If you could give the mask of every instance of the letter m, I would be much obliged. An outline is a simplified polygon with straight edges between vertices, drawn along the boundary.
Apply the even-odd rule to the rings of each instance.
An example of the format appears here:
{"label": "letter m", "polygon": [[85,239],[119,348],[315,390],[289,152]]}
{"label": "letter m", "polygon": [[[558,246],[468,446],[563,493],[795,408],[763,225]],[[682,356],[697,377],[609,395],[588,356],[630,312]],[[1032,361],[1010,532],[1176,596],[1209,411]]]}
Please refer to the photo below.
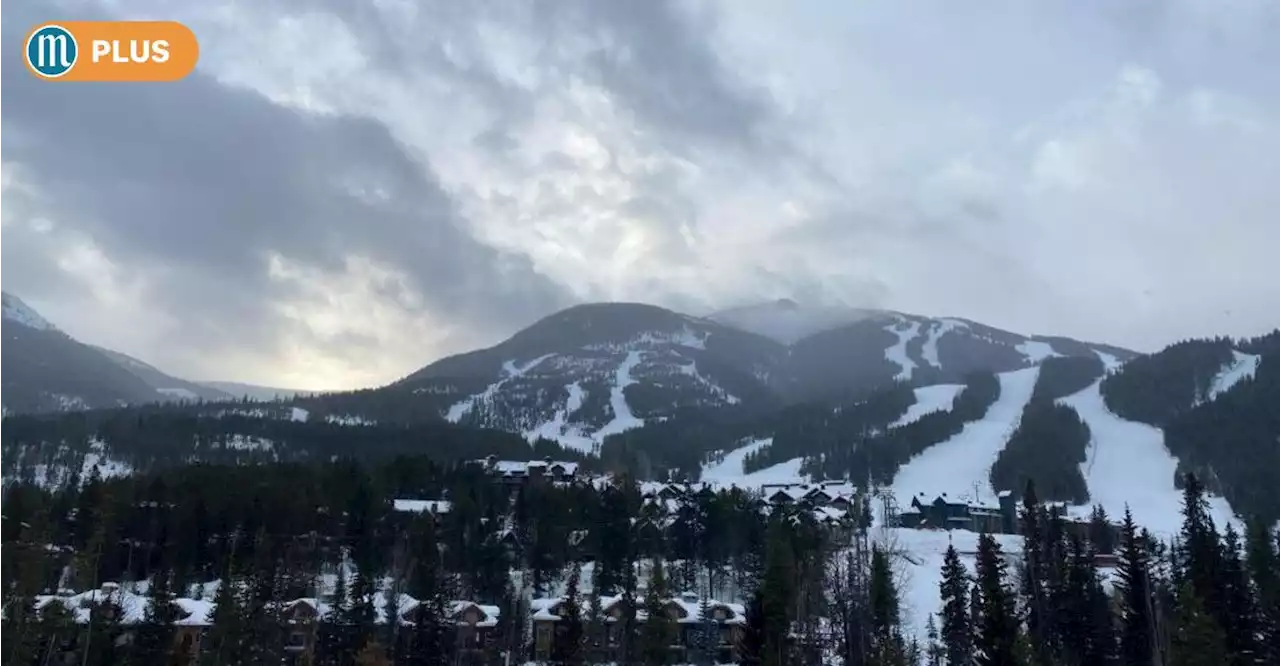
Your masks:
{"label": "letter m", "polygon": [[68,36],[64,34],[53,35],[47,34],[40,34],[37,39],[38,61],[37,66],[43,67],[48,66],[67,67],[71,65],[68,55]]}

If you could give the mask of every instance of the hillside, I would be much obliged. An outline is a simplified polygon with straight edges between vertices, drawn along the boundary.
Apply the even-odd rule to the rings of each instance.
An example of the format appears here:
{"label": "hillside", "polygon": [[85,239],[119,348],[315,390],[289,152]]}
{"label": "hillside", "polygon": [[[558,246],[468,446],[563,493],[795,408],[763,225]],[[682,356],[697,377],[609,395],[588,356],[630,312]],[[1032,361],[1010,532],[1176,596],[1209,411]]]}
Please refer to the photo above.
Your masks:
{"label": "hillside", "polygon": [[417,409],[434,409],[448,421],[520,432],[530,439],[545,437],[580,451],[598,451],[607,437],[661,423],[692,411],[723,410],[732,421],[735,413],[771,413],[782,407],[813,402],[845,404],[900,383],[916,386],[962,381],[971,372],[1005,372],[1032,365],[1047,357],[1091,355],[1097,350],[1130,359],[1132,351],[1066,339],[1026,336],[959,319],[938,319],[884,311],[819,309],[810,313],[794,303],[784,302],[753,308],[741,308],[701,318],[643,304],[603,303],[577,306],[546,317],[494,347],[446,358],[425,367],[389,386],[350,400],[333,395],[324,409],[355,412],[375,401],[401,402],[413,395]]}

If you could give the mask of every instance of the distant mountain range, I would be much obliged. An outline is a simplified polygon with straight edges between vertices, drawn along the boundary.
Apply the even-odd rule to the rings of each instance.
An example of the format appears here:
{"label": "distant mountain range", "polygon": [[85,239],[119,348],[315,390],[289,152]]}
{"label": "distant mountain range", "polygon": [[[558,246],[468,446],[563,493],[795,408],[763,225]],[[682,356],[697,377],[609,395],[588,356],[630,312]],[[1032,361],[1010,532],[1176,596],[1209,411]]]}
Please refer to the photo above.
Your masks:
{"label": "distant mountain range", "polygon": [[56,327],[18,297],[3,292],[2,348],[3,364],[2,400],[5,413],[61,411],[111,407],[143,403],[188,400],[224,401],[246,396],[256,399],[294,396],[298,391],[223,382],[194,382],[174,377],[145,362],[123,353],[78,341]]}
{"label": "distant mountain range", "polygon": [[[5,295],[4,402],[9,411],[46,412],[167,401],[169,406],[93,412],[87,419],[52,416],[5,419],[6,474],[35,473],[54,458],[73,468],[82,455],[141,469],[199,459],[240,463],[428,453],[446,460],[482,456],[565,456],[607,469],[629,469],[642,478],[702,476],[749,486],[776,479],[845,478],[889,486],[902,504],[921,494],[943,492],[981,502],[1035,479],[1042,498],[1065,501],[1084,511],[1096,501],[1114,514],[1130,506],[1146,525],[1174,525],[1178,504],[1177,473],[1196,471],[1214,493],[1214,513],[1280,518],[1280,502],[1272,491],[1280,461],[1280,331],[1251,340],[1188,340],[1147,356],[1106,344],[1006,331],[961,318],[933,317],[889,311],[809,308],[783,300],[698,317],[635,302],[578,305],[545,317],[495,346],[443,358],[383,387],[286,398],[274,404],[174,404],[180,398],[226,399],[235,393],[273,397],[273,390],[183,381],[129,356],[75,342],[17,299]],[[96,434],[88,451],[82,434],[87,425]]]}

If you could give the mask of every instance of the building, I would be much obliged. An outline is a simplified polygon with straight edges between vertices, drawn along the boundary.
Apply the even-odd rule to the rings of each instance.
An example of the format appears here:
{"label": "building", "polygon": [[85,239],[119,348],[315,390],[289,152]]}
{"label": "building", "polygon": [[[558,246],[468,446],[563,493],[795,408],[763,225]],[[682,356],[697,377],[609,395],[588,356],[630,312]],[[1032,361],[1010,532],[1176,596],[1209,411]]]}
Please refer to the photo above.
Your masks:
{"label": "building", "polygon": [[[65,592],[57,595],[40,595],[35,598],[35,609],[38,614],[66,613],[75,624],[88,625],[96,613],[102,613],[100,617],[119,622],[123,629],[121,640],[128,643],[134,640],[134,627],[143,622],[151,602],[150,598],[125,589],[115,582],[106,582],[98,589],[80,593]],[[213,603],[198,599],[178,598],[173,600],[174,624],[173,663],[197,664],[200,653],[202,641],[212,623]],[[78,663],[83,648],[79,642],[81,634],[76,634],[56,648],[62,655]]]}
{"label": "building", "polygon": [[965,501],[949,498],[945,492],[930,501],[922,492],[911,499],[910,507],[897,515],[897,526],[922,529],[966,530],[983,533],[1016,533],[1018,529],[1017,506],[1012,493],[1002,492],[999,496],[999,506],[974,505]]}
{"label": "building", "polygon": [[[677,629],[668,663],[689,663],[691,656],[699,647],[702,633],[712,629],[717,638],[715,649],[717,663],[731,663],[736,661],[737,649],[745,622],[745,609],[738,604],[712,600],[703,601],[692,594],[667,599],[663,609]],[[555,652],[555,642],[564,630],[563,620],[558,613],[565,598],[534,599],[531,606],[534,631],[534,659],[541,662],[549,660]],[[605,630],[604,636],[588,646],[591,662],[615,662],[619,659],[625,610],[623,597],[601,597],[598,601]],[[648,619],[644,607],[636,607],[635,614],[637,632]],[[585,618],[586,608],[591,604],[585,599],[580,602]],[[705,618],[702,613],[704,609],[709,613]]]}
{"label": "building", "polygon": [[500,460],[494,455],[485,459],[471,461],[471,464],[480,466],[498,482],[508,486],[520,486],[532,482],[544,482],[571,483],[579,478],[579,463],[553,460],[549,458],[539,461],[518,461]]}

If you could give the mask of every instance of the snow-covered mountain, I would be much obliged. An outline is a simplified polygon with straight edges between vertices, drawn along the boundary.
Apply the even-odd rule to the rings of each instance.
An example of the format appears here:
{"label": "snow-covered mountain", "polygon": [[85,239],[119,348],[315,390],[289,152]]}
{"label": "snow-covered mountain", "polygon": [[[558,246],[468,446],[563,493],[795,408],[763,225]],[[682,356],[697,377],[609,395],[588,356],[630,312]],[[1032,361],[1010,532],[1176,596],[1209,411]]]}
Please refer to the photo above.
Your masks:
{"label": "snow-covered mountain", "polygon": [[3,308],[3,319],[21,324],[35,330],[56,331],[56,327],[49,322],[17,296],[4,292],[0,297]]}
{"label": "snow-covered mountain", "polygon": [[[759,308],[740,308],[703,319],[644,304],[602,303],[576,306],[551,315],[493,347],[443,359],[382,390],[414,393],[420,401],[433,401],[442,417],[454,422],[487,426],[554,440],[583,452],[597,449],[604,437],[665,420],[686,410],[738,406],[749,411],[768,411],[785,404],[811,400],[846,400],[900,382],[922,385],[958,381],[971,371],[1001,372],[1026,367],[1050,356],[1090,355],[1099,350],[1128,359],[1132,351],[1066,339],[1029,337],[958,319],[937,319],[884,311],[844,312],[839,316],[820,308],[813,317],[786,314],[805,310],[788,301]],[[779,340],[813,328],[820,329],[785,344]],[[773,338],[744,328],[750,326],[775,333]],[[771,314],[780,314],[773,325],[766,322]]]}
{"label": "snow-covered mountain", "polygon": [[231,399],[231,394],[173,377],[139,360],[122,353],[82,343],[61,331],[16,296],[3,292],[3,405],[6,413],[62,411],[119,406],[138,403],[201,399],[212,400]]}
{"label": "snow-covered mountain", "polygon": [[707,319],[729,326],[770,338],[786,345],[790,345],[810,335],[874,317],[883,317],[891,313],[881,310],[852,308],[840,306],[801,304],[791,299],[778,300],[726,309],[707,315]]}

